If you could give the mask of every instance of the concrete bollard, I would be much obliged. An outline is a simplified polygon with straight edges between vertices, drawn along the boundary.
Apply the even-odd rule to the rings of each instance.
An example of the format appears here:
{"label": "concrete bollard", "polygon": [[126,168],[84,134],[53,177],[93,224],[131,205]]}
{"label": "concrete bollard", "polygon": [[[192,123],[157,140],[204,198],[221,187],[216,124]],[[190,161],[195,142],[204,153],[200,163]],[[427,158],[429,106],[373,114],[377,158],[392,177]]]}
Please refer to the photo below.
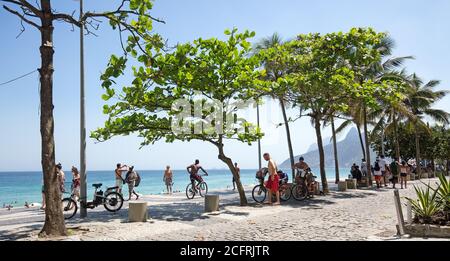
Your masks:
{"label": "concrete bollard", "polygon": [[130,202],[129,204],[129,208],[128,212],[129,216],[129,222],[146,222],[148,218],[147,202],[140,201],[136,201],[134,202]]}
{"label": "concrete bollard", "polygon": [[345,180],[347,187],[347,189],[357,189],[357,180],[355,179],[347,179]]}
{"label": "concrete bollard", "polygon": [[315,195],[321,195],[320,184],[319,182],[316,182]]}
{"label": "concrete bollard", "polygon": [[408,200],[407,203],[407,222],[408,224],[412,224],[412,206],[410,202]]}
{"label": "concrete bollard", "polygon": [[342,191],[342,192],[347,190],[347,182],[345,181],[339,181],[338,184],[338,191]]}
{"label": "concrete bollard", "polygon": [[206,195],[205,198],[205,212],[214,212],[219,210],[219,195]]}

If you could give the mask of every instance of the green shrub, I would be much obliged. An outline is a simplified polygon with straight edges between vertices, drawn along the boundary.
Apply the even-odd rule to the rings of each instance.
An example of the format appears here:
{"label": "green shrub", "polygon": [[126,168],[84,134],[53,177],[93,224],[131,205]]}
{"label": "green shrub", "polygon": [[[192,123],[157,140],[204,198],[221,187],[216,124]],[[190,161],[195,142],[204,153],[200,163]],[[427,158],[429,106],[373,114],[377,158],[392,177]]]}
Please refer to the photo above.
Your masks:
{"label": "green shrub", "polygon": [[436,188],[437,194],[437,201],[438,199],[440,205],[444,211],[448,216],[448,214],[450,210],[450,181],[442,174],[438,175],[440,183],[437,189]]}
{"label": "green shrub", "polygon": [[416,220],[417,219],[422,223],[432,223],[432,217],[438,213],[441,209],[440,203],[438,199],[438,189],[433,190],[429,185],[425,188],[419,188],[414,185],[415,192],[416,190],[417,199],[406,198],[411,204]]}

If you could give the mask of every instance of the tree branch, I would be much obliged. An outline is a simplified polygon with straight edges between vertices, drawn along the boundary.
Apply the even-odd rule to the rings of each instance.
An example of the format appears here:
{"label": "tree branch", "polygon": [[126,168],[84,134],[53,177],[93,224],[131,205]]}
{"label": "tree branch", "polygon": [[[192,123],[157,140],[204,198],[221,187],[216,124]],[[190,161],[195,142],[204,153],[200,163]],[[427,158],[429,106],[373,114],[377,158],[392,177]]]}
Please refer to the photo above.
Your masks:
{"label": "tree branch", "polygon": [[142,15],[147,17],[151,19],[156,22],[159,22],[165,24],[165,21],[155,18],[150,15],[146,14],[139,14],[139,13],[135,11],[123,10],[117,10],[112,12],[96,13],[86,12],[83,16],[81,20],[84,21],[88,19],[88,18],[97,17],[107,17],[108,19],[108,16],[113,15],[126,13],[127,14],[133,14],[138,16]]}
{"label": "tree branch", "polygon": [[58,14],[53,14],[53,19],[56,20],[62,20],[66,22],[70,23],[77,26],[77,27],[81,27],[82,23],[74,18],[73,16],[65,14],[57,13]]}
{"label": "tree branch", "polygon": [[32,5],[33,4],[28,3],[28,1],[24,0],[19,0],[23,5],[24,6],[34,13],[36,16],[41,17],[42,17],[42,12]]}
{"label": "tree branch", "polygon": [[[9,12],[17,16],[27,23],[33,26],[39,30],[41,30],[41,27],[34,22],[25,18],[25,15],[23,15],[16,11],[11,9],[7,6],[3,5],[3,8]],[[2,0],[4,1],[6,0]]]}

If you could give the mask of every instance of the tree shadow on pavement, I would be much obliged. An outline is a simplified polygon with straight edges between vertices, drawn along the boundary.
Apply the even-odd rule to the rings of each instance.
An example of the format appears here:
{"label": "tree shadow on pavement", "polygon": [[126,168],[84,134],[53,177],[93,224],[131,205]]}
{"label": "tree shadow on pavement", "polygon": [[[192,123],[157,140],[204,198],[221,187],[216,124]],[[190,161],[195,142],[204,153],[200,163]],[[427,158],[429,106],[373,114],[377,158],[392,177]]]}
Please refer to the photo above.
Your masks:
{"label": "tree shadow on pavement", "polygon": [[30,238],[30,235],[35,233],[36,234],[41,230],[43,225],[41,224],[32,224],[34,225],[29,225],[20,227],[20,229],[5,230],[1,231],[0,232],[0,241],[13,241],[28,238]]}

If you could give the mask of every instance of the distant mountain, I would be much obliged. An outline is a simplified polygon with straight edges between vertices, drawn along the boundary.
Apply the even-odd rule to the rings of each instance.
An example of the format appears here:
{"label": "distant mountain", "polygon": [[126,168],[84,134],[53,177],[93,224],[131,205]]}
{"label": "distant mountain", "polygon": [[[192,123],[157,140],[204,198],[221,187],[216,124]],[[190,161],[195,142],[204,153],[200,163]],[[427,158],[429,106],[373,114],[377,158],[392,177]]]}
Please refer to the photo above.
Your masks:
{"label": "distant mountain", "polygon": [[[360,143],[358,135],[356,128],[352,128],[348,133],[345,138],[337,143],[338,151],[338,158],[340,167],[350,167],[354,163],[360,164],[363,157]],[[312,167],[319,167],[320,160],[319,159],[319,154],[317,144],[312,144],[315,146],[314,150],[308,152],[302,155],[295,156],[295,162],[298,162],[299,157],[302,156],[304,157],[306,162]],[[324,145],[325,163],[325,167],[334,167],[334,160],[333,145],[328,142],[330,144]],[[290,169],[290,160],[288,159],[278,166],[283,169]],[[376,156],[375,152],[371,149],[371,161],[373,162]],[[328,141],[330,140],[328,137]]]}
{"label": "distant mountain", "polygon": [[[306,153],[311,152],[318,149],[317,144],[318,143],[314,143],[310,145]],[[327,137],[322,139],[323,146],[325,146],[329,144],[331,144],[331,137]]]}

